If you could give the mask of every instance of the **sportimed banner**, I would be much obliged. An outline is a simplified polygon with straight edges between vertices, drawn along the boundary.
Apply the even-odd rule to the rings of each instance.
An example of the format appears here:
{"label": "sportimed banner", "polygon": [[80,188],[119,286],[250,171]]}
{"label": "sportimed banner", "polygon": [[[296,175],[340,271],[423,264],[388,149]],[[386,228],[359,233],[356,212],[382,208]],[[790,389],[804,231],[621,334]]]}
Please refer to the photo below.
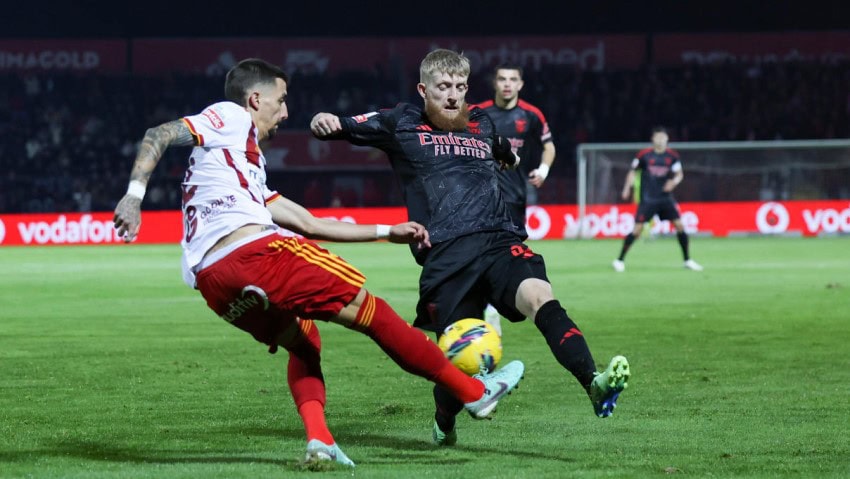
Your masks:
{"label": "sportimed banner", "polygon": [[[646,35],[563,35],[559,36],[473,37],[410,37],[388,38],[349,37],[259,38],[222,39],[212,38],[114,39],[16,39],[0,40],[0,71],[83,72],[131,72],[139,74],[197,73],[220,76],[243,57],[262,57],[287,69],[318,73],[358,70],[380,66],[387,69],[414,68],[425,54],[436,47],[462,50],[470,59],[474,74],[504,63],[518,64],[530,70],[537,70],[548,65],[562,65],[590,71],[639,68],[648,61]],[[796,61],[838,62],[850,59],[850,32],[658,34],[652,36],[653,63],[664,66],[692,63],[746,63]]]}
{"label": "sportimed banner", "polygon": [[[850,201],[787,201],[783,202],[742,202],[682,203],[680,207],[683,224],[689,233],[716,236],[726,236],[742,234],[787,234],[809,236],[824,234],[850,234]],[[58,213],[40,214],[0,215],[0,246],[33,245],[115,244],[123,242],[112,226],[112,213]],[[595,238],[621,238],[633,230],[635,205],[629,204],[590,205],[583,221],[579,221],[577,207],[573,205],[530,206],[527,210],[529,239],[567,239],[578,238],[581,231],[586,232],[580,237]],[[182,219],[179,211],[142,212],[142,228],[136,243],[179,243],[182,235]],[[406,209],[399,207],[385,208],[337,208],[311,209],[312,214],[320,217],[360,224],[396,224],[407,220]],[[658,221],[650,227],[655,234],[673,233],[673,227],[668,221]]]}
{"label": "sportimed banner", "polygon": [[200,73],[221,76],[240,60],[249,57],[259,57],[281,66],[288,71],[298,70],[310,73],[337,72],[347,70],[360,70],[377,66],[393,69],[400,67],[409,70],[416,67],[427,53],[436,48],[450,48],[462,51],[470,60],[473,73],[504,63],[518,64],[530,70],[538,70],[545,65],[565,65],[583,70],[600,71],[607,69],[637,69],[646,59],[645,37],[641,35],[576,35],[564,36],[381,38],[332,38],[142,39],[132,40],[133,61],[132,70],[138,74],[155,74],[169,72]]}

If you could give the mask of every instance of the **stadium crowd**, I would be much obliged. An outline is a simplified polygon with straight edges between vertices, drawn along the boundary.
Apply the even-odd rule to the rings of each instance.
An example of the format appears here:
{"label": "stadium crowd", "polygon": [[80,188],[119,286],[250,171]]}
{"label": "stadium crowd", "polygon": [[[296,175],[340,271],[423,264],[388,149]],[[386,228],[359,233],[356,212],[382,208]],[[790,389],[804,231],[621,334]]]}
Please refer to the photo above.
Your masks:
{"label": "stadium crowd", "polygon": [[[847,138],[850,134],[850,69],[847,63],[792,63],[696,65],[661,70],[648,66],[636,71],[586,71],[550,66],[538,71],[526,71],[523,98],[541,108],[553,131],[559,159],[539,197],[540,203],[574,201],[575,145],[584,142],[646,141],[652,125],[666,124],[672,141],[691,141]],[[221,78],[178,75],[147,77],[112,75],[50,75],[34,73],[0,74],[0,213],[88,211],[111,211],[126,190],[126,175],[145,129],[178,116],[191,114],[220,97]],[[332,75],[293,73],[288,100],[290,116],[283,129],[306,130],[316,110],[352,115],[406,101],[418,101],[415,90],[407,88],[415,71],[400,75],[378,67]],[[320,194],[336,172],[319,170],[288,175],[285,171],[270,175],[270,185],[283,184],[290,197],[310,207],[400,205],[397,187],[367,196]],[[180,205],[179,187],[188,151],[169,151],[149,186],[145,209],[177,209]],[[493,92],[485,73],[472,77],[469,101],[484,101]],[[383,173],[345,171],[345,176],[373,177],[372,185],[385,185]]]}

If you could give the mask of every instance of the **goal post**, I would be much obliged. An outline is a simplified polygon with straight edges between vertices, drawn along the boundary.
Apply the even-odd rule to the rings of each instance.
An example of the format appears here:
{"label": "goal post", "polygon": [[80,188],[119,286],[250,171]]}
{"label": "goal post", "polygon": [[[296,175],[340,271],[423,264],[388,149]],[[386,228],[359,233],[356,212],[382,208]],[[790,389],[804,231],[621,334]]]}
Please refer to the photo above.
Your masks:
{"label": "goal post", "polygon": [[[850,199],[850,140],[776,140],[772,141],[671,142],[669,147],[680,153],[685,177],[674,193],[677,202],[728,202]],[[578,237],[584,238],[588,208],[597,205],[622,203],[620,193],[632,160],[639,150],[652,146],[649,142],[636,143],[585,143],[577,146],[577,206],[578,224],[582,225]]]}

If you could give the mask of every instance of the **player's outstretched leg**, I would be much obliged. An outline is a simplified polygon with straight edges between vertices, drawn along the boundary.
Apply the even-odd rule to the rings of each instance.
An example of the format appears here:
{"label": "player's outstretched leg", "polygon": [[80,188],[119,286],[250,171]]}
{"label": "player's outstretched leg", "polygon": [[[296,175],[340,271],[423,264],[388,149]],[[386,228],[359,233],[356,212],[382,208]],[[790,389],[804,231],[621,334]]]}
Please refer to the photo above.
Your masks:
{"label": "player's outstretched leg", "polygon": [[501,324],[501,317],[497,309],[492,305],[488,304],[485,309],[483,314],[484,318],[484,321],[491,325],[496,331],[499,336],[502,336]]}
{"label": "player's outstretched leg", "polygon": [[457,442],[457,432],[453,426],[448,432],[444,432],[440,427],[438,423],[435,421],[433,426],[432,435],[432,440],[435,445],[442,446],[454,446]]}
{"label": "player's outstretched leg", "polygon": [[519,361],[512,361],[494,373],[474,376],[483,382],[485,386],[484,396],[479,400],[465,404],[456,399],[452,394],[443,387],[435,386],[434,395],[436,406],[435,420],[432,431],[432,439],[434,444],[442,446],[454,446],[457,441],[457,433],[455,427],[455,417],[461,410],[466,409],[474,419],[486,419],[496,406],[499,399],[516,387],[524,372],[524,365]]}
{"label": "player's outstretched leg", "polygon": [[355,467],[355,463],[342,451],[336,443],[326,444],[318,439],[314,439],[308,442],[305,462],[333,461],[346,466]]}
{"label": "player's outstretched leg", "polygon": [[486,419],[494,409],[500,399],[511,392],[515,388],[523,377],[524,373],[524,365],[521,361],[515,360],[503,366],[493,373],[475,375],[474,377],[483,382],[485,387],[484,394],[481,398],[475,401],[465,403],[464,407],[474,419]]}
{"label": "player's outstretched leg", "polygon": [[435,402],[434,426],[432,434],[433,441],[436,445],[447,446],[451,446],[455,444],[457,440],[457,433],[455,427],[457,415],[464,410],[464,404],[447,390],[439,385],[434,385],[433,394]]}
{"label": "player's outstretched leg", "polygon": [[383,300],[365,292],[362,296],[362,300],[351,328],[362,332],[374,340],[382,350],[404,370],[429,380],[446,389],[459,400],[463,402],[467,410],[476,418],[484,418],[495,408],[497,401],[516,387],[524,372],[524,365],[516,360],[494,373],[471,377],[462,372],[449,361],[441,350],[421,331],[414,328],[406,322]]}
{"label": "player's outstretched leg", "polygon": [[605,371],[596,375],[591,383],[590,392],[590,398],[597,416],[603,418],[610,416],[616,406],[616,402],[621,392],[627,388],[630,375],[630,368],[627,359],[623,356],[614,356]]}

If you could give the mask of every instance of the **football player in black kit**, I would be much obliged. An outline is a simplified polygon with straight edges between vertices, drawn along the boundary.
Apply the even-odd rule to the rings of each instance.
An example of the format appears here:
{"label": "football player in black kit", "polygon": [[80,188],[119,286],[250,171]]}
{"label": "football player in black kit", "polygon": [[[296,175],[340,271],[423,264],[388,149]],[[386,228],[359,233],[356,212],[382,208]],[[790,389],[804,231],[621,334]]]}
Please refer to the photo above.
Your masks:
{"label": "football player in black kit", "polygon": [[[502,192],[515,225],[525,227],[528,185],[538,188],[542,186],[555,159],[556,152],[549,127],[543,114],[537,107],[519,98],[519,94],[524,85],[521,66],[504,64],[495,68],[493,80],[494,98],[473,106],[483,109],[493,121],[497,133],[509,141],[513,150],[525,161],[517,168],[502,170],[499,175]],[[500,316],[494,306],[488,304],[484,312],[484,319],[493,326],[501,336]],[[532,157],[540,155],[539,165],[529,171],[524,167],[537,164]]]}
{"label": "football player in black kit", "polygon": [[673,222],[684,259],[684,268],[696,271],[702,271],[703,267],[689,257],[689,239],[682,223],[677,205],[671,191],[682,181],[684,174],[678,153],[668,147],[669,135],[664,127],[655,127],[652,132],[652,147],[640,151],[632,161],[631,168],[627,174],[621,196],[623,200],[628,200],[635,182],[635,175],[637,170],[641,171],[638,208],[635,217],[635,225],[632,233],[625,237],[619,257],[613,261],[612,266],[617,273],[625,271],[624,257],[634,242],[641,234],[644,223],[650,221],[656,214],[662,220],[669,220]]}
{"label": "football player in black kit", "polygon": [[[422,60],[417,90],[424,101],[424,109],[404,102],[393,108],[351,117],[341,117],[328,113],[319,113],[311,120],[311,130],[317,138],[346,140],[354,144],[373,146],[385,152],[401,184],[410,221],[418,221],[430,231],[431,248],[412,251],[416,260],[423,267],[420,277],[420,295],[415,326],[441,334],[452,322],[469,317],[479,317],[487,301],[494,304],[502,315],[514,322],[533,317],[557,361],[575,376],[590,398],[596,414],[601,417],[609,417],[630,376],[629,364],[624,356],[615,356],[604,371],[599,373],[582,333],[553,295],[542,256],[531,251],[523,242],[527,232],[513,222],[499,188],[498,170],[516,161],[509,143],[497,135],[492,120],[480,109],[469,109],[465,101],[470,60],[457,52],[439,49],[431,52]],[[455,416],[463,409],[459,402],[440,388],[434,389],[437,406],[432,438],[439,445],[456,444]]]}

